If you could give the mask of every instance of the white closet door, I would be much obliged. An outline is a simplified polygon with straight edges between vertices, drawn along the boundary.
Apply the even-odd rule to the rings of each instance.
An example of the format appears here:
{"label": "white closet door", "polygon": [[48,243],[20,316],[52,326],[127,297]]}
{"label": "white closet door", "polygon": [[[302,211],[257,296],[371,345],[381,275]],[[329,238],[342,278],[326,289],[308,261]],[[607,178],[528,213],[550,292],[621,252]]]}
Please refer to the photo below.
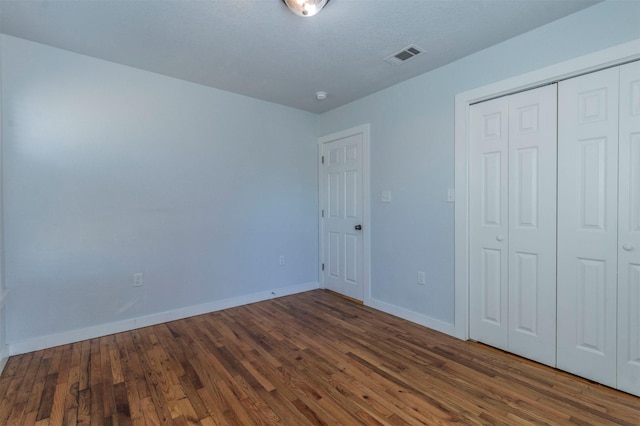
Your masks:
{"label": "white closet door", "polygon": [[557,85],[551,85],[509,96],[509,298],[509,322],[508,343],[509,351],[554,367],[556,360],[556,211],[557,107]]}
{"label": "white closet door", "polygon": [[470,164],[471,187],[470,196],[470,333],[471,338],[502,349],[507,350],[508,340],[508,205],[508,105],[507,98],[500,98],[471,106],[470,112],[471,129]]}
{"label": "white closet door", "polygon": [[558,307],[557,366],[562,369],[613,387],[616,383],[617,260],[618,249],[617,238],[618,130],[618,67],[564,81],[559,84],[558,181],[558,274],[557,295]]}
{"label": "white closet door", "polygon": [[619,190],[618,283],[618,388],[640,396],[640,61],[620,67]]}

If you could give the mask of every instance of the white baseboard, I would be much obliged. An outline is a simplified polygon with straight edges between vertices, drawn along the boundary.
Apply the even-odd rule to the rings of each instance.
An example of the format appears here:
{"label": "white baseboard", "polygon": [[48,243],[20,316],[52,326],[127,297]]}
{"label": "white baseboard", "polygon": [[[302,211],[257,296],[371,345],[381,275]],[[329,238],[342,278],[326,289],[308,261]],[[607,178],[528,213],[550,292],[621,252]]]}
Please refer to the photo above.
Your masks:
{"label": "white baseboard", "polygon": [[397,306],[371,298],[366,303],[366,305],[384,312],[409,321],[446,334],[455,337],[459,337],[459,335],[454,324],[449,323]]}
{"label": "white baseboard", "polygon": [[6,335],[6,324],[5,320],[6,316],[4,311],[9,292],[7,289],[3,289],[0,293],[0,326],[2,329],[0,332],[2,335],[0,347],[0,374],[2,373],[6,365],[10,355],[10,350],[8,345],[4,344],[5,339]]}
{"label": "white baseboard", "polygon": [[206,303],[130,319],[61,333],[53,335],[49,335],[9,344],[9,355],[16,355],[103,336],[158,324],[239,306],[271,299],[312,290],[319,288],[319,282],[309,282],[303,284],[275,289]]}
{"label": "white baseboard", "polygon": [[8,348],[4,350],[3,350],[1,354],[0,355],[0,373],[1,375],[6,365],[9,358],[9,353]]}

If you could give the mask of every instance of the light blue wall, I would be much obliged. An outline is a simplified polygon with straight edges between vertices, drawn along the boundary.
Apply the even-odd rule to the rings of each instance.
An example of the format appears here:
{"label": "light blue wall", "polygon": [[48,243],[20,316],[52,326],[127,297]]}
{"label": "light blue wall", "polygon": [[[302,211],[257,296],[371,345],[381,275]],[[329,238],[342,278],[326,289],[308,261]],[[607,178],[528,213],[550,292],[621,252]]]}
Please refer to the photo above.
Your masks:
{"label": "light blue wall", "polygon": [[6,337],[7,332],[6,323],[5,291],[4,272],[4,244],[3,231],[4,227],[3,212],[3,176],[2,141],[3,141],[2,134],[2,80],[1,76],[2,60],[2,52],[0,48],[0,372],[1,372],[8,358],[9,354]]}
{"label": "light blue wall", "polygon": [[[366,123],[371,123],[372,229],[372,293],[376,299],[447,322],[454,322],[453,205],[446,202],[447,190],[454,182],[454,96],[458,93],[640,37],[640,1],[608,1],[323,115],[315,115],[2,35],[3,112],[6,284],[11,293],[7,313],[8,339],[11,343],[238,296],[317,281],[317,137]],[[144,287],[132,288],[132,273],[144,272]],[[416,271],[427,272],[427,286],[416,286]],[[381,190],[392,190],[393,203],[380,203]],[[278,256],[286,256],[286,266],[278,266]]]}
{"label": "light blue wall", "polygon": [[[11,292],[7,311],[8,339],[10,343],[238,296],[317,281],[317,115],[261,101],[41,45],[8,36],[1,37],[4,112],[6,283]],[[133,288],[131,276],[138,271],[144,273],[144,286]],[[286,265],[279,266],[279,255],[285,255]]]}
{"label": "light blue wall", "polygon": [[[454,98],[456,94],[628,41],[640,38],[640,1],[615,1],[602,3],[418,77],[322,115],[319,124],[320,136],[366,123],[371,124],[371,230],[372,297],[381,301],[450,323],[454,321],[454,205],[446,202],[447,188],[454,186]],[[427,271],[427,286],[416,285],[416,271]],[[393,203],[380,203],[382,190],[392,191]]]}

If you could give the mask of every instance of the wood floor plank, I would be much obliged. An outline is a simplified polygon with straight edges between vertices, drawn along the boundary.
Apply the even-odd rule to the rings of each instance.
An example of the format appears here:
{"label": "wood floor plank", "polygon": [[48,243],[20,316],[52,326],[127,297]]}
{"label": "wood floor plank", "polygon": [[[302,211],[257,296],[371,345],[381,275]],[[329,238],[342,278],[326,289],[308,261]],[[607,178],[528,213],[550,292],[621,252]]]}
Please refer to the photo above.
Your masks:
{"label": "wood floor plank", "polygon": [[168,407],[168,402],[162,389],[168,393],[168,385],[157,362],[153,362],[149,360],[150,344],[150,340],[142,338],[148,335],[150,327],[132,333],[136,349],[140,354],[139,358],[141,367],[145,373],[145,379],[147,384],[146,388],[149,392],[149,396],[144,398],[145,403],[143,409],[146,422],[170,425],[171,416]]}
{"label": "wood floor plank", "polygon": [[[209,413],[208,422],[212,422],[217,425],[227,425],[228,423],[223,414],[230,409],[222,397],[210,387],[206,386],[196,391],[207,408]],[[210,389],[215,392],[210,392]]]}
{"label": "wood floor plank", "polygon": [[114,338],[113,334],[110,336],[105,336],[99,339],[100,353],[100,372],[102,385],[102,393],[103,415],[107,422],[112,422],[116,411],[114,390],[113,373],[113,369],[111,365],[112,356],[111,355],[111,343]]}
{"label": "wood floor plank", "polygon": [[68,388],[68,385],[65,381],[56,385],[53,397],[51,409],[49,413],[48,419],[51,426],[55,426],[62,425],[64,420],[65,410],[65,401]]}
{"label": "wood floor plank", "polygon": [[453,423],[475,425],[640,425],[640,399],[478,343],[461,341],[322,291],[312,291],[40,351],[9,358],[0,380],[0,425],[215,425],[281,424],[286,425],[447,425]]}
{"label": "wood floor plank", "polygon": [[96,425],[104,423],[105,419],[104,413],[103,396],[103,383],[99,382],[91,385],[90,390],[89,410],[88,411],[91,425]]}
{"label": "wood floor plank", "polygon": [[75,409],[67,409],[65,412],[63,424],[65,426],[72,426],[78,424],[79,424],[77,416],[78,412],[76,407]]}
{"label": "wood floor plank", "polygon": [[22,382],[22,378],[12,378],[9,383],[9,386],[6,387],[4,391],[2,400],[2,404],[0,404],[0,424],[5,424],[7,420],[12,413],[17,407],[15,400],[19,390]]}
{"label": "wood floor plank", "polygon": [[[38,413],[40,409],[41,401],[46,397],[45,388],[50,358],[46,359],[42,356],[34,356],[31,366],[32,366],[40,359],[40,363],[35,374],[35,377],[30,380],[31,373],[27,372],[25,379],[24,387],[21,388],[21,394],[26,390],[28,397],[26,405],[24,409],[24,413],[28,414],[33,412]],[[15,400],[19,403],[24,400],[21,395]]]}
{"label": "wood floor plank", "polygon": [[136,361],[136,355],[129,334],[122,333],[115,336],[116,340],[116,344],[120,353],[118,356],[121,364],[120,371],[123,382],[116,384],[121,387],[116,393],[116,402],[119,415],[125,409],[122,405],[125,398],[130,419],[133,424],[144,424],[141,400],[138,390],[138,381],[144,379],[140,377],[143,373],[138,370],[139,365]]}
{"label": "wood floor plank", "polygon": [[91,388],[87,388],[79,391],[78,396],[78,406],[76,411],[77,413],[77,423],[80,425],[91,425]]}

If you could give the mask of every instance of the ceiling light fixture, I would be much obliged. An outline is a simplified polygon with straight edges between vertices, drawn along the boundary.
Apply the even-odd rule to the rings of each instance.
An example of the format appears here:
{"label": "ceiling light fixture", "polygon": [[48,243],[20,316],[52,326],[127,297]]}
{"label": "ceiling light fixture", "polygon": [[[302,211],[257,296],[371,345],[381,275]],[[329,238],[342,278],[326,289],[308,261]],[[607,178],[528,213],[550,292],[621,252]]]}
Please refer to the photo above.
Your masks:
{"label": "ceiling light fixture", "polygon": [[317,100],[324,100],[326,99],[328,94],[324,91],[319,91],[315,93],[315,95]]}
{"label": "ceiling light fixture", "polygon": [[315,15],[331,0],[282,0],[292,12],[299,16],[304,17],[310,17]]}

